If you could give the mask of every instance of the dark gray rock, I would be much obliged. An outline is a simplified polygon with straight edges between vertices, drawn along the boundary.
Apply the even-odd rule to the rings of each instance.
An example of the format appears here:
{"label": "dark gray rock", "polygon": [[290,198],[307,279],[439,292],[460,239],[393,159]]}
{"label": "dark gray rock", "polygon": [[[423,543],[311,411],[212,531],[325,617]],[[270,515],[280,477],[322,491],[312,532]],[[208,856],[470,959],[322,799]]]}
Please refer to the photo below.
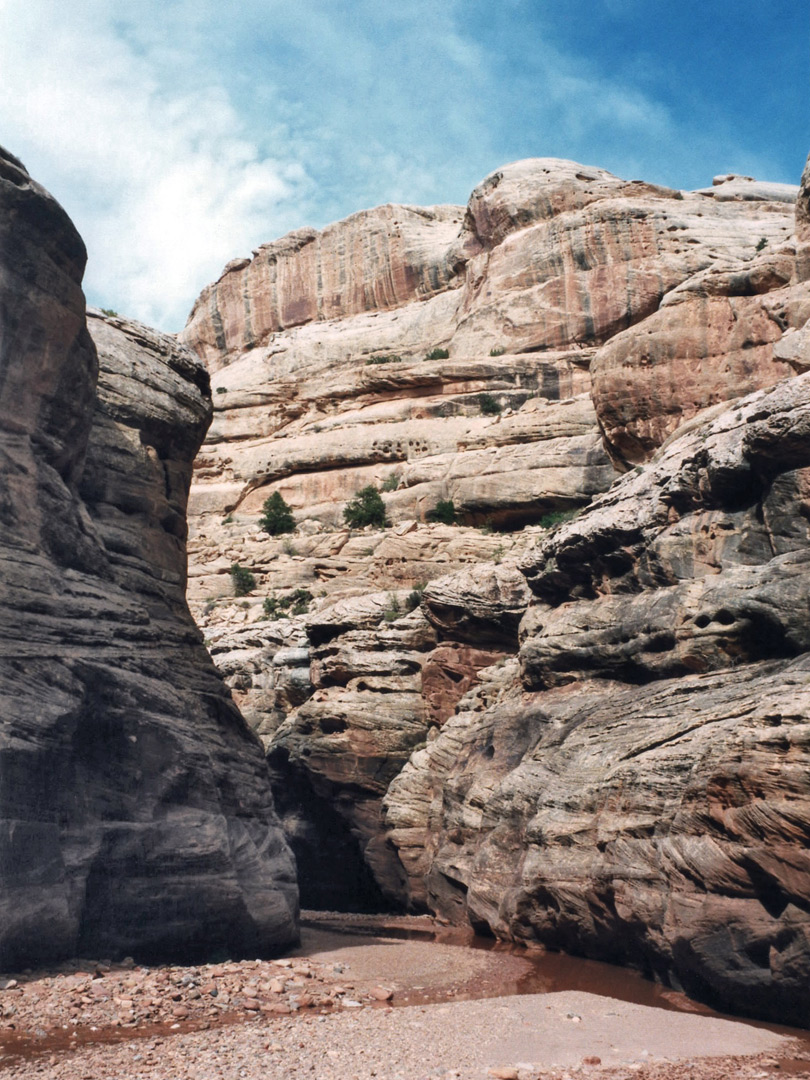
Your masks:
{"label": "dark gray rock", "polygon": [[297,940],[295,868],[275,816],[263,757],[206,653],[185,603],[185,511],[193,457],[208,425],[211,409],[207,375],[194,357],[170,338],[124,320],[91,318],[97,349],[87,329],[81,284],[85,248],[65,213],[10,155],[0,155],[0,229],[2,349],[0,356],[0,586],[4,615],[0,628],[0,968],[22,967],[71,955],[199,956],[222,950],[252,954],[277,950]]}

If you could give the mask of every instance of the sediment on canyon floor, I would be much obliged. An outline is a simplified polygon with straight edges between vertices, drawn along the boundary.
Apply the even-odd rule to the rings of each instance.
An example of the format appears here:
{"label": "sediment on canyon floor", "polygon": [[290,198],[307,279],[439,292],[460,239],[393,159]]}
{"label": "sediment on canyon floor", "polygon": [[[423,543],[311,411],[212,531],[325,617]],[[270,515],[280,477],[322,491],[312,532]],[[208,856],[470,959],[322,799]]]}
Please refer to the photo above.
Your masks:
{"label": "sediment on canyon floor", "polygon": [[[466,207],[386,207],[261,246],[250,259],[234,260],[198,300],[183,336],[213,374],[215,418],[196,465],[190,504],[190,602],[216,662],[268,752],[290,841],[300,855],[309,894],[325,904],[338,878],[344,908],[378,902],[432,912],[501,936],[630,964],[725,1007],[807,1023],[808,917],[807,663],[808,441],[808,173],[799,189],[724,175],[700,192],[677,192],[568,162],[538,159],[504,166],[475,189]],[[380,489],[389,525],[350,531],[341,517],[346,503],[368,484]],[[257,525],[262,503],[276,491],[293,507],[296,531],[270,538]],[[234,599],[228,570],[236,563],[253,571],[257,588]],[[451,503],[455,524],[430,521]],[[335,855],[318,866],[312,852],[326,847]]]}

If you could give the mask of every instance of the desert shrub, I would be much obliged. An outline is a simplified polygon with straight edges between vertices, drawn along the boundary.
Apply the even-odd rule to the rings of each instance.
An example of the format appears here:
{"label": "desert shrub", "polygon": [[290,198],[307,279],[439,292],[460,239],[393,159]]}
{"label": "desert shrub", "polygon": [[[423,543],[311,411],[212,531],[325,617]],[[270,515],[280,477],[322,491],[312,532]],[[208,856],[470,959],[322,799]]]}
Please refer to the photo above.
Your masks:
{"label": "desert shrub", "polygon": [[119,313],[114,309],[110,309],[102,308],[101,310],[104,315],[108,317],[118,317]]}
{"label": "desert shrub", "polygon": [[505,354],[506,350],[505,346],[496,346],[491,349],[489,355],[492,357],[497,357]]}
{"label": "desert shrub", "polygon": [[262,530],[273,536],[291,532],[296,528],[291,508],[286,502],[279,492],[275,492],[265,500],[262,508],[263,512],[259,519],[259,524]]}
{"label": "desert shrub", "polygon": [[759,241],[756,246],[756,252],[760,252],[766,247],[768,242],[766,237],[762,237]]}
{"label": "desert shrub", "polygon": [[235,596],[239,597],[244,596],[251,592],[256,586],[256,579],[254,575],[251,571],[235,562],[231,567],[229,572],[231,577]]}
{"label": "desert shrub", "polygon": [[438,347],[433,349],[425,356],[425,360],[437,360],[449,358],[449,349]]}
{"label": "desert shrub", "polygon": [[384,528],[386,521],[385,506],[379,492],[372,484],[359,491],[355,497],[345,506],[343,513],[344,519],[351,528],[360,528],[370,525]]}
{"label": "desert shrub", "polygon": [[581,508],[576,507],[563,510],[552,511],[542,516],[539,521],[540,525],[545,528],[551,528],[556,525],[576,517],[580,512]]}
{"label": "desert shrub", "polygon": [[426,519],[431,522],[441,523],[451,525],[457,523],[457,514],[456,509],[452,500],[440,499],[432,510],[428,511],[426,515]]}
{"label": "desert shrub", "polygon": [[231,525],[234,521],[233,514],[229,513],[222,520],[221,525]]}
{"label": "desert shrub", "polygon": [[389,593],[388,600],[388,605],[384,613],[384,617],[386,621],[391,622],[395,621],[403,613],[398,598],[395,593]]}
{"label": "desert shrub", "polygon": [[385,364],[389,363],[402,362],[402,357],[396,354],[390,353],[392,354],[379,354],[370,357],[365,361],[366,365]]}
{"label": "desert shrub", "polygon": [[280,617],[283,614],[278,600],[275,596],[265,598],[263,605],[263,611],[266,617],[273,619]]}
{"label": "desert shrub", "polygon": [[300,588],[295,590],[290,594],[281,598],[274,596],[266,598],[263,604],[263,609],[266,616],[270,618],[278,618],[306,614],[314,597],[308,589]]}
{"label": "desert shrub", "polygon": [[398,487],[401,479],[399,474],[389,474],[381,485],[381,491],[386,492],[390,492],[395,491]]}
{"label": "desert shrub", "polygon": [[411,612],[420,606],[423,593],[426,587],[426,583],[417,584],[414,588],[408,595],[405,602],[405,608],[406,612]]}
{"label": "desert shrub", "polygon": [[220,386],[218,387],[217,387],[215,392],[218,394],[223,394],[227,393],[227,388],[223,387],[224,386]]}
{"label": "desert shrub", "polygon": [[488,393],[483,393],[478,396],[478,402],[480,410],[483,415],[497,415],[501,413],[502,407],[495,397]]}

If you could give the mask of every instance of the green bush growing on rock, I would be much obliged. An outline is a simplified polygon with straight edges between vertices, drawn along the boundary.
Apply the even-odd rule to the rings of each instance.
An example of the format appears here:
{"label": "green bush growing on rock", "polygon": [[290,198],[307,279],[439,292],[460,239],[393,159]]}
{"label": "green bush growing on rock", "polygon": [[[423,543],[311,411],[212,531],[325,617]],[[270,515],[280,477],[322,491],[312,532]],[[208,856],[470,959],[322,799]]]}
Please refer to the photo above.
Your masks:
{"label": "green bush growing on rock", "polygon": [[263,610],[266,617],[275,619],[306,614],[313,599],[312,593],[308,589],[300,588],[285,597],[279,598],[275,596],[267,597],[263,604]]}
{"label": "green bush growing on rock", "polygon": [[492,357],[496,357],[501,356],[505,354],[506,350],[505,346],[496,346],[491,349],[489,355]]}
{"label": "green bush growing on rock", "polygon": [[578,516],[581,510],[579,506],[571,509],[553,511],[546,514],[540,518],[539,523],[543,528],[551,528],[556,525],[574,518]]}
{"label": "green bush growing on rock", "polygon": [[273,536],[291,532],[295,530],[295,523],[291,509],[279,492],[275,492],[265,500],[262,508],[263,512],[259,519],[259,524],[263,531]]}
{"label": "green bush growing on rock", "polygon": [[227,388],[223,387],[224,386],[220,386],[218,387],[217,387],[215,392],[218,394],[223,394],[227,393]]}
{"label": "green bush growing on rock", "polygon": [[268,597],[263,601],[263,610],[264,614],[267,618],[274,619],[278,618],[282,615],[282,611],[278,599],[274,596]]}
{"label": "green bush growing on rock", "polygon": [[502,410],[502,406],[493,395],[487,393],[483,393],[478,396],[478,402],[480,410],[483,415],[499,415]]}
{"label": "green bush growing on rock", "polygon": [[110,309],[102,308],[101,310],[104,315],[108,317],[118,317],[119,313],[114,309]]}
{"label": "green bush growing on rock", "polygon": [[757,244],[755,248],[756,252],[760,252],[766,247],[768,242],[766,237],[762,237]]}
{"label": "green bush growing on rock", "polygon": [[386,492],[391,492],[397,490],[401,479],[399,474],[390,474],[383,482],[381,486],[381,491]]}
{"label": "green bush growing on rock", "polygon": [[426,583],[424,582],[415,586],[406,599],[405,606],[406,612],[411,612],[420,606],[423,593],[426,587]]}
{"label": "green bush growing on rock", "polygon": [[370,365],[394,363],[402,362],[402,357],[396,354],[390,353],[392,354],[379,354],[370,357],[365,361],[366,365]]}
{"label": "green bush growing on rock", "polygon": [[345,506],[343,513],[344,519],[351,528],[362,528],[369,525],[382,528],[386,525],[386,518],[385,505],[378,490],[371,484],[359,491],[355,497]]}
{"label": "green bush growing on rock", "polygon": [[452,525],[457,523],[457,513],[453,500],[448,500],[440,499],[432,510],[428,511],[426,515],[427,521],[437,523]]}
{"label": "green bush growing on rock", "polygon": [[256,579],[254,575],[251,571],[237,563],[233,563],[229,571],[231,578],[235,596],[238,597],[244,596],[251,592],[256,586]]}
{"label": "green bush growing on rock", "polygon": [[388,606],[384,613],[384,619],[388,622],[396,621],[402,613],[401,607],[398,598],[395,593],[389,593],[388,601]]}
{"label": "green bush growing on rock", "polygon": [[449,349],[438,347],[433,349],[424,357],[427,361],[445,359],[449,358]]}

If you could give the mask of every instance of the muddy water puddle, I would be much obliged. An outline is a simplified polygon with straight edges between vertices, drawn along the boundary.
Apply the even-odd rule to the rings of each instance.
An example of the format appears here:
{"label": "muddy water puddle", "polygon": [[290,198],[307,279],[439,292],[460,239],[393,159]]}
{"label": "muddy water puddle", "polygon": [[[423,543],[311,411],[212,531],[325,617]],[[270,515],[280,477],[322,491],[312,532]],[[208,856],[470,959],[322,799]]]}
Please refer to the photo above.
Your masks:
{"label": "muddy water puddle", "polygon": [[[365,1008],[420,1006],[516,995],[541,995],[564,991],[578,991],[639,1005],[717,1017],[722,1015],[631,970],[557,953],[544,953],[473,935],[471,931],[439,925],[427,917],[356,917],[303,912],[301,948],[291,955],[300,957],[328,955],[334,966],[334,981],[384,986],[394,971],[385,950],[405,941],[419,943],[416,961],[411,958],[397,970],[393,1000],[364,1003]],[[172,1036],[228,1025],[258,1022],[256,1015],[225,1011],[214,1019],[191,1019],[172,1022],[145,1022],[123,1026],[80,1024],[58,1027],[0,1031],[0,1071],[13,1064],[50,1058],[55,1060],[86,1047],[138,1042],[147,1054]],[[743,1020],[752,1025],[797,1039],[796,1055],[773,1061],[774,1074],[810,1074],[810,1032]],[[303,1009],[298,1016],[342,1012],[339,1001],[334,1009]],[[258,1020],[259,1024],[274,1019],[270,1016]],[[459,950],[457,962],[450,954]],[[453,946],[448,951],[434,946]]]}
{"label": "muddy water puddle", "polygon": [[810,1031],[722,1013],[690,998],[684,993],[651,981],[638,972],[609,964],[559,953],[534,950],[489,938],[477,937],[468,929],[440,925],[425,917],[414,919],[410,926],[406,916],[387,921],[382,917],[372,920],[305,912],[302,919],[302,928],[345,936],[346,940],[375,942],[382,939],[407,940],[439,944],[520,959],[522,971],[509,964],[489,966],[485,972],[449,989],[444,986],[419,986],[418,972],[413,972],[413,985],[395,995],[389,1006],[424,1006],[449,1002],[518,995],[540,995],[568,991],[576,991],[614,999],[632,1004],[723,1019],[775,1032],[795,1040],[796,1056],[775,1059],[768,1071],[783,1075],[810,1075]]}

